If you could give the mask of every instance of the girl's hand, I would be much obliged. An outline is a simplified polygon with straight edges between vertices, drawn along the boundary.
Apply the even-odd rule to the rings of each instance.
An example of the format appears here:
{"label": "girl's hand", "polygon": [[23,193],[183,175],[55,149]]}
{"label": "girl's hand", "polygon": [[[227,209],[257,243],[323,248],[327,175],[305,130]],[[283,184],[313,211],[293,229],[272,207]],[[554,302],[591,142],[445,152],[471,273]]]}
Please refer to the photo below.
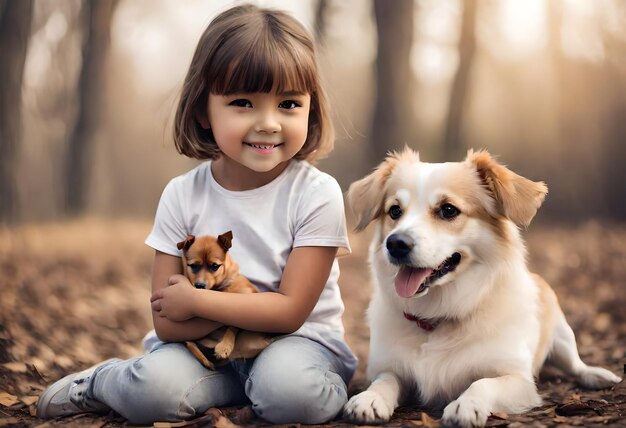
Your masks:
{"label": "girl's hand", "polygon": [[154,291],[151,297],[151,304],[153,311],[157,312],[159,316],[175,322],[186,321],[196,316],[194,309],[194,304],[197,298],[196,293],[199,291],[193,287],[185,276],[178,274],[169,277],[169,286]]}

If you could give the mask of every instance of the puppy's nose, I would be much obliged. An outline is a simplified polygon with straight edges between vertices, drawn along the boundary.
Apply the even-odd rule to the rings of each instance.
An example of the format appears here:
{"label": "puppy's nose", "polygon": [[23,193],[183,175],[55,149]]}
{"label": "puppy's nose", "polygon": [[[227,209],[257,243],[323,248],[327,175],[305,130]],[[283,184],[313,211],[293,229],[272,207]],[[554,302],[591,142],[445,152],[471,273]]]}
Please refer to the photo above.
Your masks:
{"label": "puppy's nose", "polygon": [[413,248],[415,244],[414,240],[409,236],[405,234],[401,233],[397,233],[389,236],[386,241],[386,247],[390,255],[396,259],[402,259],[406,257],[410,252]]}
{"label": "puppy's nose", "polygon": [[194,284],[195,288],[202,289],[206,289],[206,283],[200,282],[195,282]]}

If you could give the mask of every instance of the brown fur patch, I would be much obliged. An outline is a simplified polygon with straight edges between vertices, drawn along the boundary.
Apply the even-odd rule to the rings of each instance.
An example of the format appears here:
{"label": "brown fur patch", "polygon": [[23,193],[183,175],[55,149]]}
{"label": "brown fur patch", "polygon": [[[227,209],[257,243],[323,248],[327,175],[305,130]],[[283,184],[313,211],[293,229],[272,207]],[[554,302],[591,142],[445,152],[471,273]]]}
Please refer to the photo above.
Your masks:
{"label": "brown fur patch", "polygon": [[415,163],[419,162],[419,154],[406,146],[401,152],[393,152],[380,164],[376,168],[372,173],[362,179],[355,182],[350,185],[347,195],[349,205],[357,218],[356,231],[362,231],[373,220],[384,214],[384,202],[387,191],[387,183],[398,163]]}
{"label": "brown fur patch", "polygon": [[486,151],[475,152],[471,149],[467,154],[466,162],[475,166],[477,172],[483,183],[491,193],[496,203],[496,208],[499,214],[507,217],[518,226],[528,226],[542,203],[548,191],[547,186],[542,182],[534,182],[518,175],[504,166],[496,162],[494,158]]}

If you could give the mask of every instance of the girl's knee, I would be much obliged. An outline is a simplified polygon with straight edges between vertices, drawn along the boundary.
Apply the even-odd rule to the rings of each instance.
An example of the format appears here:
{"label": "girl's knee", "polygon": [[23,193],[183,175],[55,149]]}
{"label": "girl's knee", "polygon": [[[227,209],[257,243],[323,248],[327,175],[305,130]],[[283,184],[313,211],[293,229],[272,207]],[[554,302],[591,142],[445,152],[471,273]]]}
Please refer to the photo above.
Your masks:
{"label": "girl's knee", "polygon": [[246,392],[252,403],[252,407],[256,415],[272,423],[293,423],[316,424],[327,422],[335,418],[347,401],[347,389],[346,385],[340,376],[333,372],[312,367],[299,372],[282,367],[277,367],[273,373],[265,370],[262,377],[251,374],[246,384]]}
{"label": "girl's knee", "polygon": [[188,399],[189,392],[197,382],[197,377],[190,373],[185,373],[184,367],[176,366],[165,368],[158,364],[154,364],[150,361],[146,361],[139,359],[126,369],[127,386],[127,402],[132,404],[124,408],[124,412],[119,412],[130,421],[134,423],[152,423],[156,421],[172,421],[190,418],[195,415],[195,409]]}
{"label": "girl's knee", "polygon": [[[207,409],[201,408],[205,403],[198,391],[213,373],[203,369],[198,362],[186,355],[184,351],[175,347],[170,347],[161,351],[157,351],[128,362],[123,366],[112,369],[112,373],[108,373],[101,378],[110,384],[99,389],[108,392],[109,397],[106,401],[119,413],[133,423],[150,424],[156,421],[174,421],[190,418]],[[124,388],[115,387],[114,384],[124,385]]]}

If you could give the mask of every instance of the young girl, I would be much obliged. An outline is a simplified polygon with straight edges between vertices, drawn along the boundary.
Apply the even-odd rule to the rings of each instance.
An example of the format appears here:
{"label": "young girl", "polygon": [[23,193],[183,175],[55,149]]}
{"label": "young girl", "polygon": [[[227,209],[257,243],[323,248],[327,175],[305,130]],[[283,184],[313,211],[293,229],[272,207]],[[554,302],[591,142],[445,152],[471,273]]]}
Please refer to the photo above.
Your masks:
{"label": "young girl", "polygon": [[[195,418],[211,407],[250,403],[256,415],[273,423],[322,423],[335,418],[347,400],[347,385],[356,367],[356,359],[344,341],[341,317],[343,307],[337,283],[339,272],[336,256],[338,249],[349,250],[341,189],[335,180],[309,164],[331,150],[333,134],[326,99],[319,81],[312,38],[296,20],[284,13],[248,5],[231,8],[214,19],[201,37],[184,84],[175,119],[174,138],[177,149],[186,156],[209,161],[170,182],[164,190],[156,214],[155,224],[145,243],[155,249],[151,302],[157,339],[147,354],[131,360],[110,360],[57,381],[44,392],[38,401],[38,415],[43,418],[113,409],[133,423],[141,424]],[[189,235],[217,235],[232,229],[235,239],[231,253],[243,272],[263,293],[237,294],[195,289],[182,274],[179,249],[175,245]],[[284,333],[253,360],[236,361],[214,371],[205,369],[180,342],[201,338],[224,324],[249,330]]]}

